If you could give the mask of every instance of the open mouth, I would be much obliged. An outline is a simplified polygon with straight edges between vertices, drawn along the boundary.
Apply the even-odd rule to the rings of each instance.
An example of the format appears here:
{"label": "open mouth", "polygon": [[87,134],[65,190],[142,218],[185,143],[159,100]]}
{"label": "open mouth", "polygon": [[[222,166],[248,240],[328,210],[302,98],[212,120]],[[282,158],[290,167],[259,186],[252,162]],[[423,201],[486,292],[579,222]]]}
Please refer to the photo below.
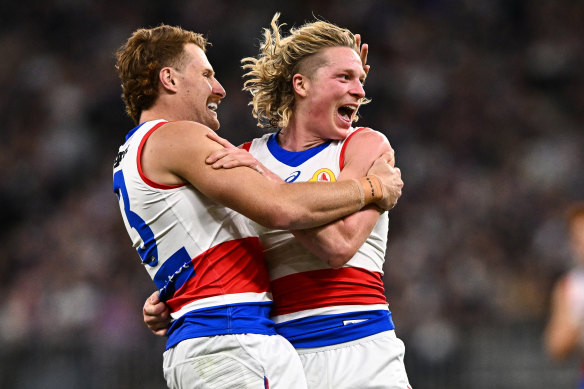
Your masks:
{"label": "open mouth", "polygon": [[207,104],[207,108],[210,110],[215,112],[216,111],[218,107],[218,103],[216,102],[210,102]]}
{"label": "open mouth", "polygon": [[338,113],[340,117],[344,120],[348,122],[351,122],[354,114],[356,111],[356,107],[349,105],[345,105],[338,108]]}

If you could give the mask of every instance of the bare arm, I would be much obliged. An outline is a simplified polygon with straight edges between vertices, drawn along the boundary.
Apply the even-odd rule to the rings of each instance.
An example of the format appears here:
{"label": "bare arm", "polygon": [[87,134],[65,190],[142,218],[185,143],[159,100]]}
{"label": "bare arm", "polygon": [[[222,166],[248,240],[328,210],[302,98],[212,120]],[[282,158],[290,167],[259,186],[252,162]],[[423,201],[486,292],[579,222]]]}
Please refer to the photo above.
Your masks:
{"label": "bare arm", "polygon": [[546,348],[550,356],[558,360],[564,359],[571,355],[579,346],[581,330],[578,325],[570,310],[568,298],[566,278],[564,278],[557,283],[553,291],[551,306],[551,313],[549,322],[545,330],[545,342]]}
{"label": "bare arm", "polygon": [[[296,238],[312,253],[333,267],[341,267],[354,256],[356,252],[363,244],[372,231],[379,218],[379,210],[373,206],[368,206],[358,212],[321,227],[292,231]],[[367,171],[377,156],[387,152],[394,153],[384,136],[369,129],[365,129],[354,135],[347,145],[345,157],[346,162],[344,168],[339,176],[339,180],[348,180],[363,176]],[[403,184],[400,169],[394,168],[394,183],[396,202],[400,195]]]}
{"label": "bare arm", "polygon": [[[308,249],[333,267],[340,267],[349,260],[370,234],[379,216],[379,210],[373,206],[367,206],[360,211],[328,225],[308,230],[297,230],[293,233]],[[371,131],[356,138],[357,133],[349,144],[346,151],[346,165],[338,179],[347,180],[354,176],[360,177],[369,169],[373,155],[380,154],[391,149],[387,141],[378,134]],[[151,331],[158,335],[165,335],[170,324],[170,313],[168,307],[157,298],[159,292],[156,292],[145,301],[143,311],[143,320]],[[218,139],[230,151],[220,151],[212,154],[208,162],[212,164],[218,162],[217,168],[231,169],[236,166],[252,167],[259,162],[245,151],[237,150],[226,141]],[[395,174],[396,186],[401,194],[399,168]],[[369,150],[366,154],[359,150]]]}
{"label": "bare arm", "polygon": [[[173,184],[190,183],[208,197],[247,216],[258,223],[270,228],[287,229],[300,229],[313,227],[324,224],[357,211],[370,202],[377,201],[383,207],[388,209],[392,207],[392,202],[385,185],[390,177],[389,168],[384,162],[376,164],[375,174],[381,176],[379,183],[384,184],[373,197],[363,190],[366,184],[359,184],[356,180],[337,183],[300,183],[291,185],[270,181],[254,170],[241,167],[230,169],[214,169],[205,162],[206,156],[222,147],[205,136],[210,130],[206,127],[194,122],[171,122],[161,127],[152,134],[146,143],[142,155],[142,164],[145,174],[154,181],[163,184]],[[380,192],[385,194],[380,201]]]}
{"label": "bare arm", "polygon": [[222,145],[224,148],[214,152],[206,159],[206,163],[210,164],[215,169],[227,169],[240,166],[245,166],[255,170],[270,180],[279,183],[284,182],[281,178],[268,169],[244,148],[234,146],[227,140],[220,137],[214,132],[207,133],[208,138],[213,140]]}
{"label": "bare arm", "polygon": [[[331,266],[336,267],[342,266],[351,258],[371,233],[379,217],[379,210],[374,206],[369,206],[356,213],[322,227],[292,231],[295,236],[308,250]],[[364,129],[354,135],[347,145],[345,153],[345,166],[339,177],[339,180],[351,180],[365,175],[377,157],[385,153],[390,153],[391,157],[390,164],[394,165],[393,151],[387,140],[382,134],[368,129]],[[219,140],[225,148],[213,153],[206,161],[216,168],[231,168],[237,166],[246,166],[262,172],[267,175],[274,175],[251,155],[247,151],[236,148],[227,142]],[[393,168],[393,184],[392,188],[395,201],[400,197],[403,184],[401,177],[401,173],[398,168]],[[282,181],[278,177],[276,181]]]}

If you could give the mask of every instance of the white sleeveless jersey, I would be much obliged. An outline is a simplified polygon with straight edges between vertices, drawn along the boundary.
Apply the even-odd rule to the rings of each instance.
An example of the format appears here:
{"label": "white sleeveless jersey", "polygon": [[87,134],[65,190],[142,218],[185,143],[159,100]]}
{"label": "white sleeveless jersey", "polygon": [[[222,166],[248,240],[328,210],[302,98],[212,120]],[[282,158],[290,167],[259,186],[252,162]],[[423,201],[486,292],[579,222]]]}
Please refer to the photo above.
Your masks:
{"label": "white sleeveless jersey", "polygon": [[113,191],[118,195],[120,208],[126,228],[145,268],[159,289],[161,298],[169,307],[174,321],[169,332],[168,348],[186,338],[234,333],[251,333],[274,334],[273,322],[268,318],[272,303],[268,276],[260,243],[251,221],[242,215],[209,199],[190,185],[160,185],[148,179],[142,172],[140,158],[143,146],[150,135],[167,121],[158,120],[144,123],[131,131],[120,149],[114,165]]}
{"label": "white sleeveless jersey", "polygon": [[[356,339],[393,328],[382,280],[388,229],[388,212],[381,215],[370,236],[348,263],[340,269],[333,269],[308,251],[288,231],[270,230],[257,225],[271,280],[274,303],[272,317],[280,334],[288,338],[296,348],[318,347]],[[344,165],[344,150],[352,135],[361,129],[351,128],[349,136],[341,141],[332,141],[301,152],[291,152],[279,147],[275,134],[267,134],[243,145],[251,154],[273,172],[288,182],[319,181],[335,182]]]}

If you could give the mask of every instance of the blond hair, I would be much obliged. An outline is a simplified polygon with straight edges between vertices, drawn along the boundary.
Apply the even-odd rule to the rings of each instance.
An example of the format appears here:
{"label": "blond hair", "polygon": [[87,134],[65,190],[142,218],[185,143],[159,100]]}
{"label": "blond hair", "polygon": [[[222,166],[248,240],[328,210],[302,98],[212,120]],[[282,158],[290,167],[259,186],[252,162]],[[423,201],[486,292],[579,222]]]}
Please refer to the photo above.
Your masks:
{"label": "blond hair", "polygon": [[[243,76],[247,78],[242,89],[251,93],[252,97],[252,114],[258,121],[258,126],[263,127],[283,128],[287,126],[294,108],[294,92],[292,86],[292,77],[301,71],[311,72],[323,64],[320,62],[315,62],[308,66],[303,66],[307,63],[306,59],[330,47],[348,47],[354,49],[358,54],[360,49],[357,44],[355,37],[349,30],[321,20],[305,24],[298,28],[291,28],[289,36],[281,37],[280,27],[286,24],[277,25],[280,14],[276,13],[271,22],[271,31],[264,27],[264,42],[261,43],[259,57],[249,57],[242,59],[243,67],[249,71]],[[364,99],[362,104],[366,104],[369,100]]]}
{"label": "blond hair", "polygon": [[166,66],[182,67],[187,58],[184,49],[185,44],[193,43],[205,51],[208,43],[203,35],[177,27],[164,25],[153,28],[136,30],[127,41],[116,53],[116,68],[121,79],[122,97],[126,107],[126,112],[137,125],[142,111],[152,107],[159,94],[159,71]]}

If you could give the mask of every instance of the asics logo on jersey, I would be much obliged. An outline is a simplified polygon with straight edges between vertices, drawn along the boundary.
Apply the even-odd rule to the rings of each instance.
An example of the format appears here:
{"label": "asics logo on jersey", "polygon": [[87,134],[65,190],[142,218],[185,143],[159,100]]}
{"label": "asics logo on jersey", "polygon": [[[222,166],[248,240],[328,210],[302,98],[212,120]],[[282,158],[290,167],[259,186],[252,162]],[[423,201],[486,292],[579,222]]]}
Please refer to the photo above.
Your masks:
{"label": "asics logo on jersey", "polygon": [[301,172],[302,171],[294,171],[290,176],[285,179],[285,182],[290,183],[295,181],[299,176]]}

